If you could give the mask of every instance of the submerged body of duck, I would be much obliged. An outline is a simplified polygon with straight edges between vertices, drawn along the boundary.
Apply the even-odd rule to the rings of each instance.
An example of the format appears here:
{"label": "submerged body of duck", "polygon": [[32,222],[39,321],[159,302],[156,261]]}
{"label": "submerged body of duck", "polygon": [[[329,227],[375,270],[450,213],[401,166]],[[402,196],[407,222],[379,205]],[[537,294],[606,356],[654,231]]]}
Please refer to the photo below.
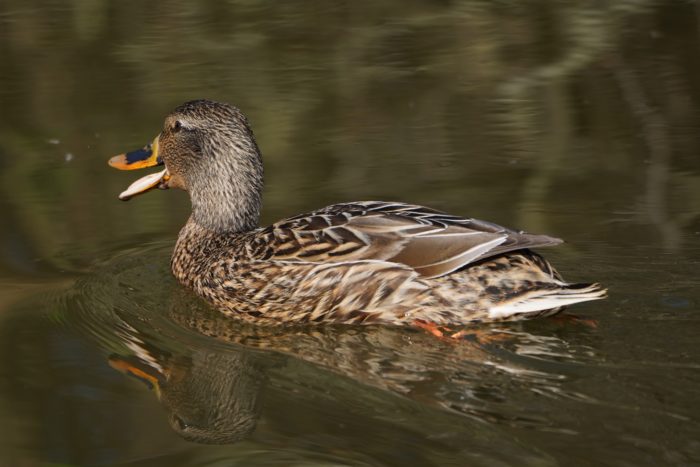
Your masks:
{"label": "submerged body of duck", "polygon": [[492,223],[445,214],[425,207],[395,202],[368,201],[334,205],[261,228],[258,224],[261,202],[263,166],[261,156],[245,116],[232,105],[203,100],[183,104],[166,117],[163,129],[151,146],[112,158],[110,164],[122,170],[164,164],[166,169],[138,180],[119,196],[124,200],[153,188],[181,188],[189,191],[193,212],[181,231],[172,256],[171,269],[178,280],[230,316],[262,323],[365,323],[459,325],[477,321],[501,321],[553,315],[569,304],[603,298],[606,291],[597,284],[567,284],[544,258],[529,249],[560,244],[561,239],[511,230]]}

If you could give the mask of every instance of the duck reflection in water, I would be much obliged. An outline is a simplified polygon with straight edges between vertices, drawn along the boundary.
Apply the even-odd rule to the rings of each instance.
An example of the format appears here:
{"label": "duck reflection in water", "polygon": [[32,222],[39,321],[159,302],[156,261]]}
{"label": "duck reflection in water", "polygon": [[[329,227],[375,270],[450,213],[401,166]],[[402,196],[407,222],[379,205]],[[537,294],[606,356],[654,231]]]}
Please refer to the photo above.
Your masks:
{"label": "duck reflection in water", "polygon": [[[435,359],[443,360],[445,372],[456,371],[452,366],[457,362],[462,369],[470,362],[482,363],[491,358],[483,349],[466,341],[437,341],[429,335],[416,331],[408,334],[398,328],[388,327],[305,326],[288,327],[251,325],[230,319],[207,307],[185,290],[174,290],[170,307],[159,313],[188,334],[176,345],[162,334],[162,330],[149,326],[144,328],[144,315],[118,311],[119,322],[111,325],[112,332],[131,353],[110,354],[109,364],[115,369],[142,382],[153,392],[167,413],[169,423],[173,430],[188,441],[207,444],[232,444],[243,440],[253,434],[260,414],[269,370],[283,366],[290,358],[311,364],[369,387],[377,388],[443,408],[447,406],[439,400],[412,393],[412,386],[440,367]],[[446,346],[451,352],[450,357],[441,356],[440,346]]]}
{"label": "duck reflection in water", "polygon": [[[275,388],[288,386],[289,381],[276,379],[291,368],[299,368],[295,362],[309,364],[322,374],[333,374],[367,389],[373,388],[448,413],[499,423],[512,423],[511,419],[505,418],[498,404],[500,388],[512,388],[513,384],[536,387],[539,391],[557,393],[562,380],[560,375],[551,375],[531,369],[520,359],[501,358],[506,349],[528,348],[530,352],[539,345],[547,355],[555,355],[558,347],[571,352],[565,342],[553,337],[544,337],[521,331],[513,327],[484,328],[478,338],[458,341],[451,339],[438,340],[419,330],[407,331],[398,327],[366,326],[265,327],[232,320],[212,309],[183,289],[176,289],[170,306],[153,314],[166,321],[180,333],[176,338],[167,337],[160,325],[144,327],[144,315],[129,312],[121,313],[117,336],[130,353],[111,354],[110,361],[112,367],[143,382],[151,388],[166,411],[171,427],[185,439],[198,443],[227,444],[238,442],[252,435],[268,393],[265,389],[268,379],[275,378]],[[353,406],[376,406],[372,391],[359,390],[352,390]],[[264,416],[271,424],[280,414],[269,410]],[[291,375],[293,388],[298,384],[296,370]],[[328,391],[328,378],[317,384]],[[309,394],[291,397],[316,398],[312,389]],[[531,426],[538,421],[522,416]],[[343,399],[344,395],[335,393],[333,397]],[[288,395],[281,398],[288,403]]]}
{"label": "duck reflection in water", "polygon": [[126,344],[134,351],[134,355],[126,356],[112,354],[108,360],[112,367],[143,382],[153,391],[167,412],[170,425],[180,435],[188,441],[210,444],[231,444],[245,439],[254,431],[260,412],[259,395],[264,385],[265,375],[250,355],[240,352],[217,352],[200,349],[180,355],[161,350],[148,343],[143,335],[123,336],[130,341]]}

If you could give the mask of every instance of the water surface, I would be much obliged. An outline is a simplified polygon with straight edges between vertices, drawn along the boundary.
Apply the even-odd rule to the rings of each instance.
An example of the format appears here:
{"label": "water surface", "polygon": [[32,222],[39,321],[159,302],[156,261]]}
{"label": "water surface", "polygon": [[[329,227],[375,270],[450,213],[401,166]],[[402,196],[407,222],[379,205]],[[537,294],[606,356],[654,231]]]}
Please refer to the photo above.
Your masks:
{"label": "water surface", "polygon": [[[399,2],[288,2],[277,6],[256,0],[220,2],[6,2],[0,5],[0,437],[1,465],[537,465],[700,465],[700,377],[698,272],[700,247],[700,7],[690,2]],[[264,330],[227,321],[181,289],[168,274],[169,252],[190,208],[184,192],[154,192],[124,204],[115,198],[134,178],[106,167],[107,157],[151,141],[167,112],[185,100],[204,97],[234,103],[249,115],[266,163],[263,224],[331,203],[364,199],[402,200],[566,239],[567,243],[545,253],[568,280],[602,282],[610,288],[610,299],[574,307],[581,322],[549,320],[477,328],[480,333],[455,346],[418,331],[383,327]]]}

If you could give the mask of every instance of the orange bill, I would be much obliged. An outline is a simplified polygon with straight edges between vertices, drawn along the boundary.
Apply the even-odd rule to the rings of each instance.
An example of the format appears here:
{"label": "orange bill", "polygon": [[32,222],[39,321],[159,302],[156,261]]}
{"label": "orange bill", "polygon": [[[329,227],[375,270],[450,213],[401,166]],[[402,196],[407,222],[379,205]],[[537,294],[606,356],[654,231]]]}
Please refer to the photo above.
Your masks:
{"label": "orange bill", "polygon": [[[120,170],[132,170],[155,166],[164,165],[163,159],[159,156],[159,137],[155,137],[152,143],[140,149],[112,157],[108,162],[109,165]],[[119,195],[119,199],[126,201],[132,197],[146,192],[156,188],[166,189],[170,177],[167,168],[160,172],[147,175],[135,181],[124,191]]]}
{"label": "orange bill", "polygon": [[158,153],[158,141],[159,137],[155,137],[153,142],[140,149],[115,156],[109,159],[108,164],[111,166],[120,170],[132,170],[150,167],[164,164]]}
{"label": "orange bill", "polygon": [[156,370],[145,364],[135,357],[124,357],[117,355],[111,355],[109,358],[109,363],[111,367],[146,384],[147,388],[154,390],[159,396],[161,382],[164,377]]}

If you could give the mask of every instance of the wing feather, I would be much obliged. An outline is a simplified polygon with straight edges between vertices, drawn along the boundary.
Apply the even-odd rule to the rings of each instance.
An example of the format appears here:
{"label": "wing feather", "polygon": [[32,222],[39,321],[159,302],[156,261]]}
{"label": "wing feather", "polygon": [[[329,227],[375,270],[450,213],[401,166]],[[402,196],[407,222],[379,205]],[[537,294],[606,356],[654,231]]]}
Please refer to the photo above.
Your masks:
{"label": "wing feather", "polygon": [[323,209],[276,223],[263,231],[271,248],[270,256],[275,259],[314,262],[342,262],[368,260],[380,260],[403,264],[412,268],[422,276],[427,278],[445,275],[476,261],[503,253],[522,249],[549,246],[561,243],[560,239],[543,235],[535,235],[513,230],[488,222],[445,214],[425,207],[394,202],[390,203],[374,201],[332,205]]}

